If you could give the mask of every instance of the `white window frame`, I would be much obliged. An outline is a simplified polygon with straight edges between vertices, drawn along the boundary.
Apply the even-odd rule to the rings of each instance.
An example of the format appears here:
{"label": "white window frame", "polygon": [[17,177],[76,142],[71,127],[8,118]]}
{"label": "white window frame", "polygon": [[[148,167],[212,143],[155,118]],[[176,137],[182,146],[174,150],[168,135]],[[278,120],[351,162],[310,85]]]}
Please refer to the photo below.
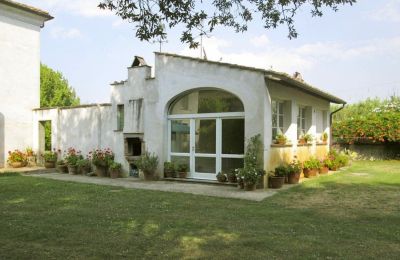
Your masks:
{"label": "white window frame", "polygon": [[307,133],[306,128],[306,107],[304,106],[300,106],[298,107],[297,124],[297,132],[298,138],[302,137],[300,136]]}
{"label": "white window frame", "polygon": [[[272,119],[272,140],[274,140],[277,134],[283,134],[284,132],[284,116],[285,118],[284,112],[279,110],[280,106],[281,103],[282,107],[282,111],[283,110],[284,102],[284,101],[277,100],[273,99],[271,103],[271,112],[272,118],[274,117],[273,102],[275,102],[276,116],[276,124],[274,127],[274,123]],[[280,116],[282,116],[282,127],[280,127]],[[274,136],[274,129],[276,129],[276,133]]]}

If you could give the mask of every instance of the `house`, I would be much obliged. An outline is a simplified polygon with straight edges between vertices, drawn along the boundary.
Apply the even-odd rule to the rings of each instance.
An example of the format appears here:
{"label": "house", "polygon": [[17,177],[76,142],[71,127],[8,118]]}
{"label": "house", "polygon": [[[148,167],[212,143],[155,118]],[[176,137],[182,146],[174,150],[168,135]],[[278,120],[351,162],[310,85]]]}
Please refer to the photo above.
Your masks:
{"label": "house", "polygon": [[[246,140],[257,134],[261,134],[264,145],[264,167],[268,172],[284,161],[291,161],[295,155],[302,161],[311,156],[323,157],[328,153],[330,140],[321,143],[322,134],[330,132],[330,103],[345,104],[345,101],[316,88],[304,82],[299,74],[292,77],[284,73],[166,53],[155,52],[154,76],[151,67],[140,57],[135,57],[128,71],[127,80],[111,83],[111,102],[106,104],[96,104],[73,107],[38,109],[33,110],[34,129],[40,129],[41,122],[50,120],[52,127],[52,147],[64,149],[74,147],[85,153],[97,148],[110,148],[115,152],[116,160],[123,163],[124,172],[131,172],[135,169],[134,160],[145,151],[155,152],[160,159],[160,176],[163,161],[172,160],[187,163],[190,167],[189,178],[214,179],[219,171],[228,171],[242,166]],[[34,140],[34,148],[40,151],[44,149],[43,128]],[[286,135],[290,143],[283,145],[274,144],[273,140],[278,133]],[[306,133],[311,134],[314,138],[310,144],[298,144],[299,136]]]}
{"label": "house", "polygon": [[8,0],[0,0],[0,168],[5,165],[7,158],[7,151],[17,149],[24,149],[33,145],[34,131],[32,117],[32,109],[40,106],[40,31],[43,27],[45,22],[53,18],[46,12],[33,7]]}

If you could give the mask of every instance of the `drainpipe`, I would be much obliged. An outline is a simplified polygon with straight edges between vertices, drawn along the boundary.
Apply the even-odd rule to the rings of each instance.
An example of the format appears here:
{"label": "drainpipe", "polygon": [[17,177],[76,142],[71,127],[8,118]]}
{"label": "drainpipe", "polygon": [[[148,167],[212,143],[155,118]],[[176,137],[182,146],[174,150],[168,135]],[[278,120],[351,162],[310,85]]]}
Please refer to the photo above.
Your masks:
{"label": "drainpipe", "polygon": [[330,113],[330,140],[329,138],[330,142],[330,143],[329,147],[331,150],[333,142],[332,127],[333,115],[341,110],[345,107],[346,103],[344,103],[341,105],[343,106],[338,109]]}

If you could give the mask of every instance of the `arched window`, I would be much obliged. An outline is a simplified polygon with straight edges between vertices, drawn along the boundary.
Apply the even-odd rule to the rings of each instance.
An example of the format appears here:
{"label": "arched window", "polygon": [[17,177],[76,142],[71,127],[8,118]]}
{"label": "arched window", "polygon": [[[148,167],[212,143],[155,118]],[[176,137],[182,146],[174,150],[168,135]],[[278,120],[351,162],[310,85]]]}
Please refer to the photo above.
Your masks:
{"label": "arched window", "polygon": [[190,114],[213,113],[238,112],[244,112],[244,108],[242,103],[239,98],[228,92],[220,90],[197,90],[186,94],[177,98],[172,104],[170,108],[170,115],[181,114]]}

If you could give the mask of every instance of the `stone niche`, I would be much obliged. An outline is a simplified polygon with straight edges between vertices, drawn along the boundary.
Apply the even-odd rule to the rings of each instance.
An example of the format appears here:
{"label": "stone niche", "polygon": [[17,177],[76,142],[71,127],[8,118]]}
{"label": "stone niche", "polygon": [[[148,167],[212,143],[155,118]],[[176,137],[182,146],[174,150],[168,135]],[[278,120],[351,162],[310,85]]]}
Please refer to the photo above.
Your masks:
{"label": "stone niche", "polygon": [[138,173],[137,168],[135,164],[135,160],[136,160],[144,153],[145,149],[145,144],[143,140],[143,134],[137,133],[125,133],[124,136],[124,153],[125,157],[129,164],[129,175],[134,177],[138,177]]}

